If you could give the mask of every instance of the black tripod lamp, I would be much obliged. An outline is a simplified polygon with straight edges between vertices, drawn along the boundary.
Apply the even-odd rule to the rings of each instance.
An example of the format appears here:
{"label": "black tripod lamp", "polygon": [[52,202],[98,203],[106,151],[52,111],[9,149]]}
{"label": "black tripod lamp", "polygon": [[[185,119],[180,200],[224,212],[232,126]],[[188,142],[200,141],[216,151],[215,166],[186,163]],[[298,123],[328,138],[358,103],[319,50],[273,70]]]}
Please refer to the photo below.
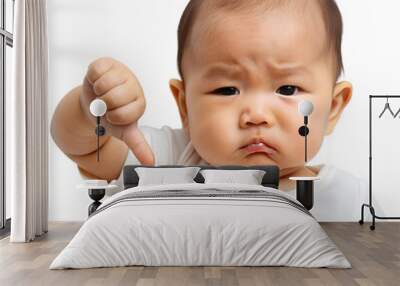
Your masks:
{"label": "black tripod lamp", "polygon": [[[320,179],[317,177],[291,177],[288,179],[296,181],[296,196],[297,200],[301,202],[305,207],[308,210],[312,209],[314,201],[314,181]],[[308,116],[310,116],[313,111],[314,107],[311,101],[304,100],[299,103],[298,108],[299,113],[303,116],[304,120],[304,125],[300,127],[298,131],[300,136],[305,137],[305,163],[307,163],[307,136],[310,131],[308,127]]]}
{"label": "black tripod lamp", "polygon": [[99,162],[99,140],[100,136],[104,136],[106,132],[105,128],[102,126],[100,121],[102,116],[107,112],[107,106],[105,102],[100,99],[96,99],[91,102],[90,107],[90,111],[92,115],[96,117],[96,126],[95,133],[97,136],[97,162]]}

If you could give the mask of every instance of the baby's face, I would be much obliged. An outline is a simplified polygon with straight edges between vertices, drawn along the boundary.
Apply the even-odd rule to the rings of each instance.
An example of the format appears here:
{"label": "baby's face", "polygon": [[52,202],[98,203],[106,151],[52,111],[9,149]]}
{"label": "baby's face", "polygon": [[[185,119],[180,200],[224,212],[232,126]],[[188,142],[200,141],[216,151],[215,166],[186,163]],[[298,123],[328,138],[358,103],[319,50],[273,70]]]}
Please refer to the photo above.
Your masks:
{"label": "baby's face", "polygon": [[[304,165],[304,138],[298,134],[299,127],[303,125],[303,118],[298,111],[298,105],[303,99],[313,102],[314,110],[309,118],[308,155],[309,160],[318,152],[328,128],[335,87],[335,75],[334,56],[325,48],[326,36],[319,8],[308,6],[309,11],[305,13],[282,7],[257,15],[244,15],[236,12],[218,11],[211,15],[200,14],[194,27],[190,43],[185,51],[183,62],[184,86],[181,91],[186,107],[180,106],[181,115],[187,113],[183,123],[188,130],[193,146],[202,158],[212,165],[277,165],[282,169],[289,169]],[[269,154],[264,152],[248,153],[243,147],[254,139],[261,139],[274,148],[275,152]]]}

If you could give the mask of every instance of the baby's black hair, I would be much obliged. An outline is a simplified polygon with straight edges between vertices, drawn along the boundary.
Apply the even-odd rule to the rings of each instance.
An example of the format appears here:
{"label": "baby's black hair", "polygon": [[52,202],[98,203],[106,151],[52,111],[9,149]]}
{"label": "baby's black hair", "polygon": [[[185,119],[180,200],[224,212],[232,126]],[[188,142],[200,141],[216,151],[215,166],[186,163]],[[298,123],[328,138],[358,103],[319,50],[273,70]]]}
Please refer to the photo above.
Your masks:
{"label": "baby's black hair", "polygon": [[[190,0],[185,9],[181,17],[178,29],[178,49],[177,60],[178,70],[181,77],[183,80],[182,62],[184,50],[200,9],[204,5],[212,5],[213,8],[243,11],[245,7],[246,11],[252,8],[258,8],[263,7],[268,9],[276,6],[288,4],[294,0]],[[343,63],[341,47],[342,43],[343,23],[341,14],[335,0],[312,0],[318,2],[320,6],[329,42],[329,48],[333,49],[336,63],[336,80],[339,78],[344,68]]]}

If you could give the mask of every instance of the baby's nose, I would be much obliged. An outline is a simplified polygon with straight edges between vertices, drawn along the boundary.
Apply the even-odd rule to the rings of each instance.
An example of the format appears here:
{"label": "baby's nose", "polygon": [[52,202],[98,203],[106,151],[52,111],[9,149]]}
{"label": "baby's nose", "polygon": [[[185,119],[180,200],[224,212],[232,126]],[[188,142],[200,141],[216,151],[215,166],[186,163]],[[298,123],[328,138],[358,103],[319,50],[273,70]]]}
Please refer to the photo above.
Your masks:
{"label": "baby's nose", "polygon": [[245,128],[250,126],[259,125],[264,125],[264,124],[268,125],[269,123],[267,116],[262,107],[258,106],[252,106],[254,107],[250,108],[242,113],[240,119],[240,124],[242,128]]}
{"label": "baby's nose", "polygon": [[243,117],[243,124],[246,126],[252,126],[257,125],[268,124],[268,123],[265,117],[263,114],[255,113],[251,113],[251,114],[246,116],[245,114]]}
{"label": "baby's nose", "polygon": [[244,128],[252,126],[265,125],[270,125],[272,121],[272,107],[271,109],[272,104],[269,103],[270,97],[264,94],[258,94],[256,95],[250,96],[245,100],[242,111],[240,117],[240,127]]}

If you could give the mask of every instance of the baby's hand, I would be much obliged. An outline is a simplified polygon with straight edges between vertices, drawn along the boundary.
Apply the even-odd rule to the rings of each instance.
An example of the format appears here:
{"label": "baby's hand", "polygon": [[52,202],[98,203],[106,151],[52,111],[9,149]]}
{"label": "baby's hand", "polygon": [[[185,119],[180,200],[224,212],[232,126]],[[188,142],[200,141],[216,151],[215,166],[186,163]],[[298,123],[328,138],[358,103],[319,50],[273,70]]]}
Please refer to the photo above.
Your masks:
{"label": "baby's hand", "polygon": [[152,151],[144,136],[138,128],[138,121],[145,111],[146,103],[142,88],[135,76],[128,67],[114,59],[110,58],[99,58],[90,64],[84,80],[82,92],[80,99],[82,107],[85,113],[95,125],[97,119],[90,113],[89,108],[90,104],[94,99],[99,98],[103,100],[107,106],[107,110],[104,120],[102,117],[102,124],[106,130],[106,135],[111,135],[125,142],[139,161],[145,165],[154,165],[154,156]]}

